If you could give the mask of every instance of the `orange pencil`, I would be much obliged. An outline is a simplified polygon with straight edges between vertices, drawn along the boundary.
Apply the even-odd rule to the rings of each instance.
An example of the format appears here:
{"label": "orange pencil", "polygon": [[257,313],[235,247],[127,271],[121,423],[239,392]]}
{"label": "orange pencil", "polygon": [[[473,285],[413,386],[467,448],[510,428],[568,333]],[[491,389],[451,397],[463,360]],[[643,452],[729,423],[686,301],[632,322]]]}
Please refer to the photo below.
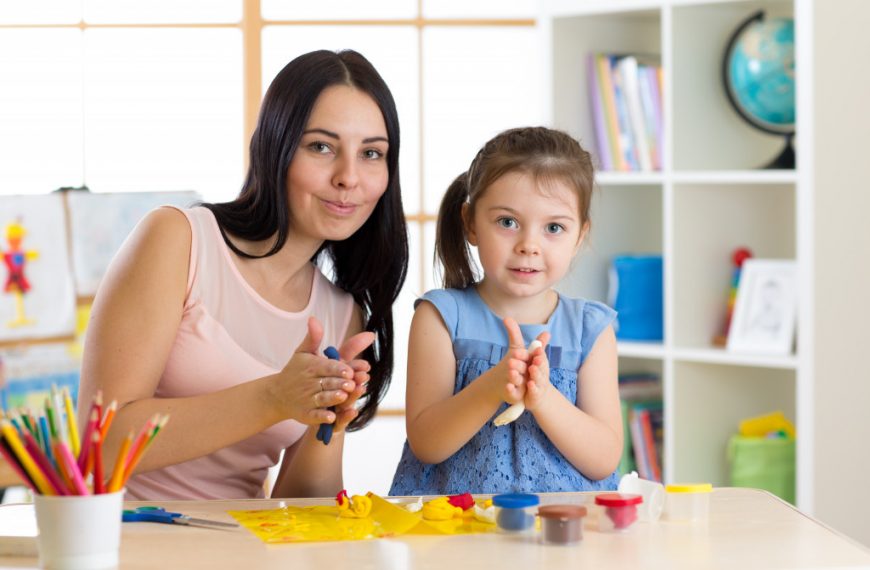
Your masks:
{"label": "orange pencil", "polygon": [[67,488],[76,493],[76,489],[66,464],[61,455],[60,445],[63,443],[58,441],[53,444],[54,457],[57,465],[57,470]]}
{"label": "orange pencil", "polygon": [[102,443],[102,439],[99,431],[95,431],[93,435],[93,449],[94,467],[93,472],[94,476],[93,481],[93,490],[94,494],[101,494],[105,492],[104,488],[103,473]]}
{"label": "orange pencil", "polygon": [[169,415],[164,415],[154,427],[147,440],[136,452],[131,459],[129,466],[125,470],[122,486],[126,485],[127,480],[129,479],[142,457],[152,443],[157,434],[160,430],[169,421]]}
{"label": "orange pencil", "polygon": [[102,420],[100,424],[100,433],[102,440],[105,440],[106,435],[114,417],[116,413],[117,407],[117,401],[113,400],[107,408]]}
{"label": "orange pencil", "polygon": [[107,489],[108,494],[109,493],[117,492],[121,487],[121,482],[123,477],[124,467],[126,462],[126,458],[134,436],[131,430],[122,442],[111,476]]}
{"label": "orange pencil", "polygon": [[138,434],[130,450],[126,460],[124,469],[125,473],[129,470],[129,466],[134,456],[139,453],[139,450],[143,448],[146,443],[159,419],[159,414],[155,414],[152,418],[147,421]]}

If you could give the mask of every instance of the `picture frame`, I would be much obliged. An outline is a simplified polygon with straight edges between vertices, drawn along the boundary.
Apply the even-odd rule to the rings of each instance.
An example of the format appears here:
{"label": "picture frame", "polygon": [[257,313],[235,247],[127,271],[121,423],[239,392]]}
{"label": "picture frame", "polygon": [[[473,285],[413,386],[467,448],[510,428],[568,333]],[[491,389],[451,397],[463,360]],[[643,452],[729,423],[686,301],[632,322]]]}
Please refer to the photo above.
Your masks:
{"label": "picture frame", "polygon": [[737,293],[733,318],[728,333],[727,350],[735,352],[760,354],[783,355],[792,354],[795,335],[797,307],[797,288],[796,263],[791,260],[763,259],[748,259],[743,262]]}

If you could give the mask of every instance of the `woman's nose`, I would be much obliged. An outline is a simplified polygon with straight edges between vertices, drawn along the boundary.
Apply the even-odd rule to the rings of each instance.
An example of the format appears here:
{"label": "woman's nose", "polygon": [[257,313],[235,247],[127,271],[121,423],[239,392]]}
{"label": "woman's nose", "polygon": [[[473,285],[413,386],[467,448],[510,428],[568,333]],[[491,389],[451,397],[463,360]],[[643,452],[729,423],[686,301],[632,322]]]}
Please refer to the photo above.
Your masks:
{"label": "woman's nose", "polygon": [[345,190],[355,188],[359,181],[356,160],[355,162],[354,157],[345,154],[338,157],[336,163],[336,168],[333,179],[333,184],[337,187]]}

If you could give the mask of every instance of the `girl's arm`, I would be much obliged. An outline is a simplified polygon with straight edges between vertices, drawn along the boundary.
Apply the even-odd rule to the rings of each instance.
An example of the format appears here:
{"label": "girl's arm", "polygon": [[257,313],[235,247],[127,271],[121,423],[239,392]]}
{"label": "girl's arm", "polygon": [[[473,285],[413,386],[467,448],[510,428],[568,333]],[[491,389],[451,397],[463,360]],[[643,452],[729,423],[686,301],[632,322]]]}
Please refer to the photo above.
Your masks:
{"label": "girl's arm", "polygon": [[578,373],[578,406],[574,405],[549,384],[549,369],[542,351],[532,358],[533,363],[529,368],[530,383],[527,390],[527,407],[534,415],[537,422],[559,451],[585,476],[594,480],[603,479],[612,473],[618,464],[622,453],[623,439],[620,403],[618,391],[616,339],[612,327],[608,326],[599,336]]}
{"label": "girl's arm", "polygon": [[417,458],[424,463],[439,463],[450,457],[472,438],[495,413],[503,401],[512,402],[507,385],[520,386],[526,370],[525,359],[526,355],[522,335],[516,322],[511,319],[504,320],[510,339],[511,350],[501,362],[454,395],[456,361],[449,333],[436,308],[430,302],[421,302],[415,311],[410,330],[406,403],[406,424],[409,445]]}
{"label": "girl's arm", "polygon": [[[135,434],[155,413],[170,414],[171,418],[140,463],[137,471],[141,472],[178,463],[208,454],[256,434],[280,420],[291,418],[311,424],[335,419],[335,413],[325,411],[326,406],[339,404],[347,399],[347,392],[340,390],[342,373],[350,377],[353,373],[346,364],[298,351],[282,372],[212,393],[182,398],[154,398],[155,392],[176,337],[185,301],[192,232],[183,213],[163,207],[146,216],[123,245],[104,278],[93,306],[85,344],[79,402],[89,403],[98,389],[102,390],[104,401],[118,400],[119,408],[104,446],[104,456],[114,458],[125,435],[132,429]],[[314,397],[320,390],[319,377],[328,377],[329,392],[319,395],[315,406]],[[79,405],[79,425],[87,421],[88,405]]]}
{"label": "girl's arm", "polygon": [[316,439],[317,426],[310,427],[300,440],[285,450],[284,458],[272,493],[272,497],[324,497],[336,495],[343,487],[342,462],[345,428],[358,414],[355,403],[365,392],[369,376],[370,364],[363,360],[355,360],[356,356],[370,345],[374,340],[374,334],[369,332],[362,333],[362,316],[360,308],[356,306],[346,334],[347,341],[338,349],[341,360],[349,363],[354,368],[353,391],[348,399],[336,407],[336,420],[332,439],[327,446]]}

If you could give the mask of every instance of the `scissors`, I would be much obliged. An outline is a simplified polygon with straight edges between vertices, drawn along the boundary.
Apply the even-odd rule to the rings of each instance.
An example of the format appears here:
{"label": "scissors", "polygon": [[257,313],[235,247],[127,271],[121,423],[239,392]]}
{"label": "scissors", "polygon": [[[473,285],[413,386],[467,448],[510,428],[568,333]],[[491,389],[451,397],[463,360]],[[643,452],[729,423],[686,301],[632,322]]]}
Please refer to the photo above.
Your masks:
{"label": "scissors", "polygon": [[122,522],[152,522],[168,524],[175,524],[213,528],[235,528],[239,526],[238,524],[190,517],[190,516],[175,512],[168,512],[164,508],[155,506],[144,506],[129,510],[124,510],[122,516]]}

